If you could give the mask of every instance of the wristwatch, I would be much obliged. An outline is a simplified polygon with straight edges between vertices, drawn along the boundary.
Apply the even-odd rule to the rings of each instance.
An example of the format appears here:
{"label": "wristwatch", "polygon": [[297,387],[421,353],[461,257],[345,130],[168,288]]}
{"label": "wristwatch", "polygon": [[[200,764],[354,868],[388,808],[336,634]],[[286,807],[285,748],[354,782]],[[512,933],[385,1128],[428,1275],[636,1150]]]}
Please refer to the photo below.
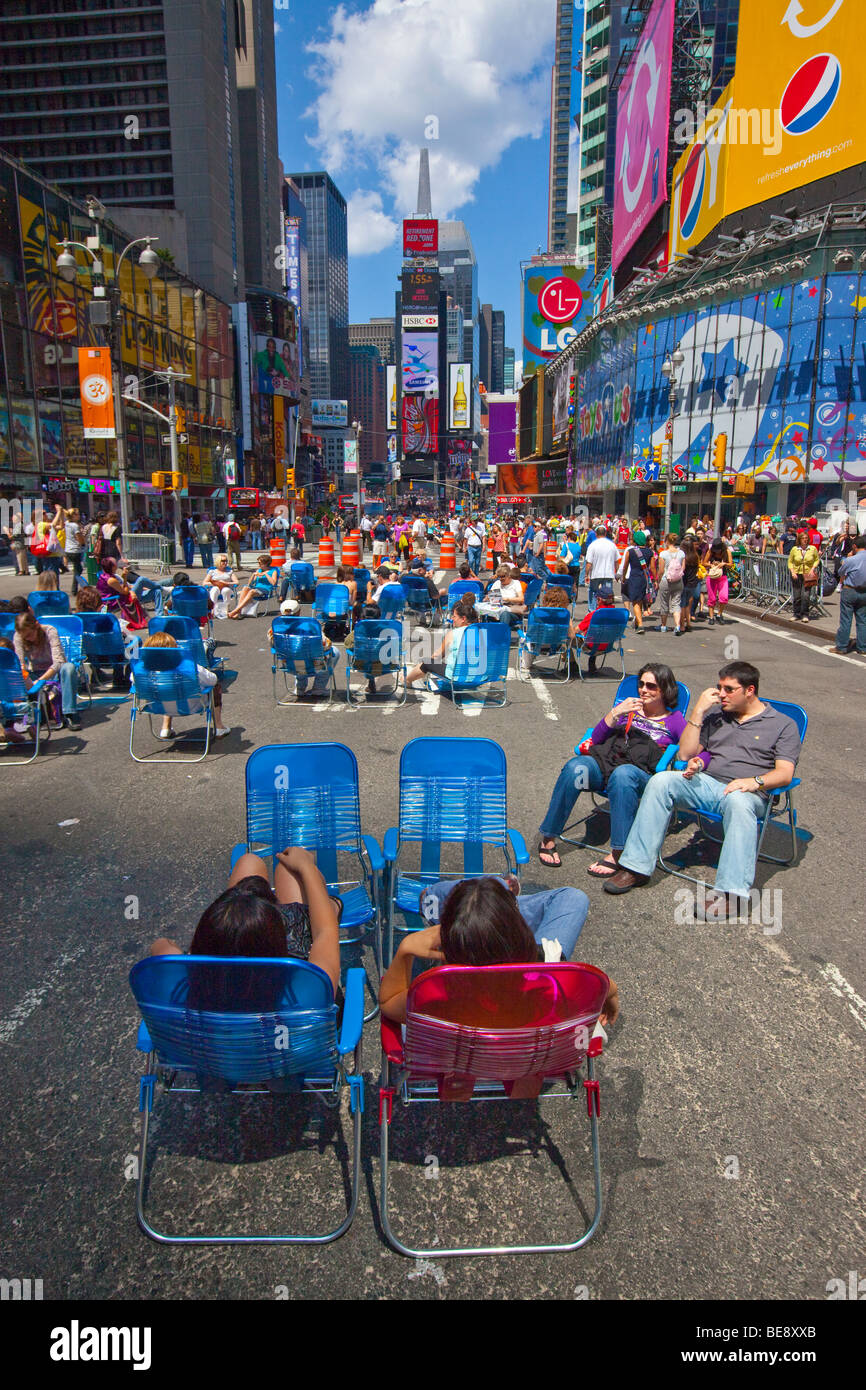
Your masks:
{"label": "wristwatch", "polygon": [[758,788],[763,790],[765,779],[762,775],[754,775],[754,779]]}

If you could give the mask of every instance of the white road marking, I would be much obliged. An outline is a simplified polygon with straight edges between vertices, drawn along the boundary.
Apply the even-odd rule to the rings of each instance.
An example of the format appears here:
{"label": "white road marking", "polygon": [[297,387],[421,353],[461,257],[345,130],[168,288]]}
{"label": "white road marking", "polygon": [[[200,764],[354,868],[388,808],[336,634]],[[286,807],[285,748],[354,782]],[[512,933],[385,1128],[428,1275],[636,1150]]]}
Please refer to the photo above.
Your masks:
{"label": "white road marking", "polygon": [[828,963],[820,969],[819,973],[828,984],[832,992],[838,997],[844,1000],[851,1014],[864,1030],[866,1030],[866,1001],[857,994],[835,965]]}
{"label": "white road marking", "polygon": [[773,636],[803,646],[812,651],[823,654],[833,659],[845,661],[858,667],[862,670],[866,669],[862,662],[851,656],[843,655],[830,651],[826,648],[782,632],[771,626],[765,625],[736,615],[735,623],[749,626],[764,634]]}
{"label": "white road marking", "polygon": [[19,1028],[42,1003],[46,996],[60,981],[67,966],[85,951],[83,943],[71,951],[63,954],[49,971],[40,985],[26,992],[21,999],[4,1019],[0,1019],[0,1043],[9,1042]]}
{"label": "white road marking", "polygon": [[437,692],[432,692],[419,685],[414,687],[420,696],[421,706],[421,715],[429,717],[435,717],[438,713],[442,696]]}
{"label": "white road marking", "polygon": [[542,707],[545,717],[550,720],[559,721],[559,716],[550,694],[543,680],[537,677],[530,676],[529,681]]}

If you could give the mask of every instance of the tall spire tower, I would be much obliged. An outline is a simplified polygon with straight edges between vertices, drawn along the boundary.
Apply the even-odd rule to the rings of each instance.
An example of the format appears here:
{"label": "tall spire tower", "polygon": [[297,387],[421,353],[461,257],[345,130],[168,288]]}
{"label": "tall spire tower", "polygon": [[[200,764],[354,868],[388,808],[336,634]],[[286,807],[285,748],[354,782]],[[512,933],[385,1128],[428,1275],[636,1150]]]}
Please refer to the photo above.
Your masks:
{"label": "tall spire tower", "polygon": [[419,178],[416,217],[429,219],[433,217],[432,210],[429,159],[429,150],[425,147],[420,150]]}

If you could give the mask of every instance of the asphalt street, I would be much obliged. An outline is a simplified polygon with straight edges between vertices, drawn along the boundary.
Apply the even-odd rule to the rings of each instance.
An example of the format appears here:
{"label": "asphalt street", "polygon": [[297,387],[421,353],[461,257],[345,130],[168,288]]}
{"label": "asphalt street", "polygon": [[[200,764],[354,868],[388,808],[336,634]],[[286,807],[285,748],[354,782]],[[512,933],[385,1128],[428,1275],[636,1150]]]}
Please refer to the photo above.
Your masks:
{"label": "asphalt street", "polygon": [[[128,758],[129,706],[103,703],[84,713],[82,734],[53,735],[43,757],[30,767],[0,766],[4,832],[0,854],[5,947],[0,997],[0,1081],[3,1099],[1,1274],[43,1280],[45,1299],[615,1299],[825,1299],[828,1281],[866,1270],[862,1205],[866,959],[862,881],[866,661],[828,655],[808,633],[768,629],[752,619],[676,638],[654,632],[626,640],[628,672],[650,657],[667,661],[696,697],[732,655],[759,665],[762,695],[798,701],[810,715],[797,802],[804,839],[795,867],[760,866],[757,887],[768,890],[762,921],[723,927],[682,922],[678,880],[657,874],[650,886],[614,900],[585,872],[594,855],[566,846],[559,872],[537,863],[537,828],[559,769],[584,731],[608,710],[617,683],[614,668],[584,683],[509,679],[507,706],[463,713],[444,699],[410,695],[407,705],[273,707],[265,618],[217,624],[218,651],[240,674],[224,701],[231,732],[199,766],[139,766]],[[126,976],[154,938],[166,934],[187,946],[200,913],[225,885],[230,849],[244,834],[244,759],[265,742],[340,741],[353,748],[359,760],[364,830],[380,839],[396,818],[399,750],[412,738],[435,735],[492,738],[508,757],[510,820],[534,849],[523,890],[571,884],[586,890],[592,905],[576,954],[608,971],[619,984],[623,1010],[599,1064],[604,1217],[594,1241],[573,1255],[413,1262],[386,1247],[379,1222],[378,1026],[366,1025],[363,1184],[356,1220],[346,1236],[324,1247],[159,1247],[136,1228],[133,1174],[138,1130],[137,1013]],[[398,1231],[429,1244],[575,1238],[591,1198],[587,1118],[582,1103],[531,1104],[394,1109],[393,1219]],[[155,1128],[157,1155],[151,1182],[152,1213],[172,1228],[278,1232],[335,1218],[343,1198],[349,1118],[281,1097],[214,1100],[198,1112],[182,1097],[168,1097]],[[27,588],[7,573],[0,580],[4,598]]]}

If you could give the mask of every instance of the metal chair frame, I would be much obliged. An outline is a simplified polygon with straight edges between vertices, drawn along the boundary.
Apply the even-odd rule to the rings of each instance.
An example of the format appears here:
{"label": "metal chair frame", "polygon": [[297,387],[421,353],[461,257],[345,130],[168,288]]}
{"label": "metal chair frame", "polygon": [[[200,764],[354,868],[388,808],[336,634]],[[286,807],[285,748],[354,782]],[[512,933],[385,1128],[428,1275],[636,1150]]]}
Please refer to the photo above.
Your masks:
{"label": "metal chair frame", "polygon": [[[280,708],[295,706],[301,702],[302,696],[297,693],[297,682],[299,678],[313,679],[328,664],[324,646],[321,624],[316,618],[301,618],[295,617],[275,617],[273,625],[273,638],[271,644],[272,668],[272,684],[275,703]],[[286,697],[290,696],[289,677],[292,673],[296,683],[296,692],[291,698],[279,699],[277,687],[277,671],[283,674]],[[331,668],[327,695],[329,708],[336,690],[336,665]],[[297,650],[290,652],[287,647],[288,643],[297,644]],[[297,669],[303,664],[303,670]]]}
{"label": "metal chair frame", "polygon": [[621,679],[626,677],[623,641],[629,618],[628,610],[623,608],[600,610],[606,616],[617,621],[606,621],[599,625],[593,635],[593,649],[587,646],[598,609],[593,612],[593,618],[584,636],[584,643],[576,651],[576,664],[580,680],[585,679],[580,659],[584,653],[589,657],[594,649],[602,645],[607,646],[608,651],[598,655],[605,657],[612,653],[619,655],[621,662]]}
{"label": "metal chair frame", "polygon": [[[186,1009],[179,1003],[169,1006],[138,1002],[143,1015],[136,1048],[147,1055],[139,1087],[141,1122],[136,1206],[137,1220],[142,1230],[159,1244],[202,1245],[303,1244],[322,1245],[336,1240],[347,1231],[355,1215],[360,1187],[361,1129],[364,1106],[364,1079],[362,1071],[363,971],[348,971],[342,1026],[338,1037],[332,982],[318,967],[296,960],[199,958],[183,957],[185,966],[195,965],[285,972],[289,990],[296,975],[321,977],[323,1002],[318,1010],[280,1008],[271,1013],[219,1014]],[[218,1078],[233,1095],[241,1085],[245,1095],[273,1095],[269,1087],[261,1084],[263,1071],[276,1081],[295,1082],[301,1095],[319,1095],[328,1107],[337,1109],[342,1091],[349,1089],[353,1134],[350,1187],[346,1215],[335,1228],[319,1234],[237,1234],[171,1235],[156,1229],[146,1214],[146,1194],[149,1184],[147,1163],[150,1119],[154,1108],[157,1080],[167,1093],[203,1094],[201,1081],[216,1062]],[[134,993],[140,977],[161,967],[176,968],[177,955],[141,961],[129,974]],[[224,1079],[235,1066],[231,1051],[233,1033],[247,1058],[237,1061],[237,1074]],[[297,1062],[295,1038],[312,1074],[291,1069],[290,1062]],[[197,1085],[177,1085],[174,1078],[185,1071],[200,1078]],[[282,1060],[287,1064],[282,1071],[275,1065]],[[351,1053],[351,1071],[345,1064]],[[189,1064],[201,1063],[200,1072]],[[274,1044],[278,1036],[285,1046]],[[329,993],[331,1004],[323,1003]]]}
{"label": "metal chair frame", "polygon": [[[559,678],[566,682],[570,681],[572,644],[570,633],[571,615],[569,610],[536,606],[528,616],[526,626],[519,630],[518,643],[517,674],[519,679],[530,680],[530,671],[523,672],[522,656],[530,641],[539,651],[531,656],[533,661],[543,654],[544,647],[548,648],[548,656],[557,658],[557,671],[565,671]],[[547,673],[550,679],[554,673]]]}
{"label": "metal chair frame", "polygon": [[[448,693],[457,708],[463,707],[459,696],[477,697],[481,688],[488,687],[482,703],[489,701],[499,707],[507,705],[507,676],[511,650],[511,627],[498,623],[471,624],[462,630],[464,634],[454,670],[450,676],[430,678],[435,692]],[[475,658],[469,649],[474,644],[482,644],[486,650],[485,672],[480,676],[474,672]],[[502,697],[491,698],[491,693],[498,685]]]}
{"label": "metal chair frame", "polygon": [[[405,1041],[398,1026],[382,1018],[382,1073],[379,1098],[380,1151],[380,1214],[385,1237],[394,1250],[411,1258],[446,1258],[484,1255],[570,1253],[586,1245],[599,1228],[603,1205],[598,1121],[600,1114],[600,1089],[595,1073],[595,1059],[602,1053],[602,1039],[591,1036],[609,984],[608,977],[590,965],[566,964],[531,966],[536,976],[564,971],[589,973],[598,978],[599,1005],[553,1025],[525,1025],[521,1028],[496,1028],[494,1022],[476,1028],[414,1013],[411,1002],[426,978],[422,976],[409,988]],[[546,1075],[544,1055],[570,1044],[573,1061],[569,1058],[566,1069],[559,1060],[551,1067],[549,1079],[559,1088],[538,1096],[538,1101],[586,1098],[590,1129],[594,1203],[592,1215],[579,1238],[568,1242],[481,1246],[423,1247],[406,1243],[394,1232],[389,1207],[389,1136],[395,1097],[399,1094],[403,1106],[427,1103],[447,1103],[440,1095],[452,1079],[466,1084],[464,1095],[456,1103],[510,1100],[510,1082],[528,1074],[515,1054],[531,1039],[538,1050],[539,1075]],[[468,1050],[476,1047],[496,1062],[500,1080],[491,1081],[444,1072],[432,1078],[428,1056],[420,1076],[413,1076],[413,1055],[416,1030],[423,1040],[425,1031],[435,1039],[438,1032],[446,1056],[460,1055],[463,1039]],[[472,973],[489,977],[493,972],[524,973],[530,966],[492,966]],[[444,966],[435,973],[461,971],[466,967]],[[587,1077],[582,1081],[578,1071],[585,1061]]]}
{"label": "metal chair frame", "polygon": [[[201,701],[202,709],[193,712],[205,714],[204,748],[200,756],[171,758],[155,757],[138,757],[134,751],[134,737],[136,721],[139,712],[147,715],[151,738],[156,738],[153,726],[153,716],[164,717],[164,710],[160,707],[165,699],[143,696],[133,682],[133,696],[130,714],[130,729],[129,752],[134,761],[150,765],[159,763],[179,765],[197,764],[206,758],[210,746],[213,717],[213,688],[201,689],[196,676],[196,691],[192,692],[187,688],[194,675],[194,665],[191,658],[178,649],[146,648],[131,666],[134,682],[135,666],[152,662],[156,656],[165,657],[177,656],[179,660],[176,668],[153,665],[150,671],[142,671],[140,675],[161,675],[174,668],[175,678],[174,684],[180,686],[179,694]],[[171,682],[167,682],[168,690],[161,693],[172,695]],[[171,713],[171,719],[188,717]],[[187,663],[187,670],[183,671],[183,663]]]}
{"label": "metal chair frame", "polygon": [[[359,709],[362,703],[352,695],[350,680],[353,672],[377,679],[393,676],[394,687],[391,693],[401,707],[407,700],[406,665],[403,650],[403,635],[402,624],[399,620],[367,619],[355,624],[355,645],[353,650],[346,649],[346,699],[350,708]],[[380,651],[383,640],[393,641],[396,637],[400,664],[387,663],[382,671],[373,673],[370,668],[375,664],[384,665],[373,652]],[[359,642],[364,643],[378,643],[375,647],[371,645],[365,655],[363,646],[359,649]]]}
{"label": "metal chair frame", "polygon": [[[43,718],[48,738],[50,735],[50,722],[45,684],[41,679],[33,682],[29,688],[25,687],[17,658],[12,651],[3,648],[0,652],[0,701],[4,707],[3,716],[5,721],[33,714],[35,723],[34,750],[29,758],[14,758],[0,757],[0,765],[13,766],[24,766],[33,762],[39,754]],[[11,748],[16,745],[7,742],[2,746]]]}

